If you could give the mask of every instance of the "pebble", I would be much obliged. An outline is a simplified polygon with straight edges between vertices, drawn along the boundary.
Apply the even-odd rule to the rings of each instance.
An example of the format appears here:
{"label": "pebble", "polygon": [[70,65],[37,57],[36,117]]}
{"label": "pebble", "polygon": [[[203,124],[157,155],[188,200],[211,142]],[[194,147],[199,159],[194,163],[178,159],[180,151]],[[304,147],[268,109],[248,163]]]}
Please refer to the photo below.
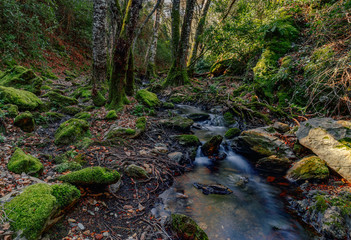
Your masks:
{"label": "pebble", "polygon": [[97,212],[99,211],[99,208],[97,207],[96,206],[94,210]]}
{"label": "pebble", "polygon": [[93,216],[95,216],[95,213],[93,211],[89,210],[88,209],[88,213]]}
{"label": "pebble", "polygon": [[78,226],[81,230],[85,230],[85,228],[83,224],[79,223],[78,222]]}
{"label": "pebble", "polygon": [[104,237],[108,237],[109,236],[109,232],[104,232],[103,235]]}

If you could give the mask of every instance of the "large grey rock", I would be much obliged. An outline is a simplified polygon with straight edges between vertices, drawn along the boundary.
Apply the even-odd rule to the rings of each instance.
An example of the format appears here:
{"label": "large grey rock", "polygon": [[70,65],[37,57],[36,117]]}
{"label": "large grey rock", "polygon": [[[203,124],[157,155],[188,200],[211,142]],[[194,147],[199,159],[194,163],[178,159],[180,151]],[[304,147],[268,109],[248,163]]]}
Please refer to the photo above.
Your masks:
{"label": "large grey rock", "polygon": [[327,165],[343,177],[349,181],[351,181],[351,149],[348,143],[351,136],[351,122],[345,121],[335,121],[330,118],[316,118],[302,123],[296,134],[301,145],[302,145],[311,150],[319,157],[327,163]]}

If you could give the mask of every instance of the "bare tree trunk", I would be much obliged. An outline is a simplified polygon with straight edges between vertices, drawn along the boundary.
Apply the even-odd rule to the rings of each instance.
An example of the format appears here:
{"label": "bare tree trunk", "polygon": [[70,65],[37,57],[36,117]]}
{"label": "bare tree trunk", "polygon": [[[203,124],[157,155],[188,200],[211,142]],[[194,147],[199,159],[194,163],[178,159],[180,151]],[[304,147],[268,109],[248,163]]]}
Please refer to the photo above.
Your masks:
{"label": "bare tree trunk", "polygon": [[[189,83],[189,78],[187,72],[187,56],[189,45],[189,41],[194,10],[196,0],[187,0],[186,5],[186,10],[182,27],[181,36],[176,49],[174,53],[176,57],[175,58],[166,80],[164,84],[166,86],[170,85],[177,86]],[[172,39],[174,48],[176,39]],[[172,38],[175,36],[173,33]],[[171,29],[173,30],[174,25]],[[173,21],[172,21],[172,23],[176,21]],[[173,16],[172,19],[173,20]]]}
{"label": "bare tree trunk", "polygon": [[189,58],[188,65],[188,73],[191,77],[193,74],[195,69],[195,65],[197,57],[197,54],[201,38],[204,32],[204,29],[206,21],[207,14],[211,3],[211,0],[206,0],[206,1],[202,10],[201,16],[196,30],[194,41],[192,47],[191,54]]}
{"label": "bare tree trunk", "polygon": [[146,77],[148,78],[152,77],[156,77],[155,66],[155,60],[157,49],[158,36],[158,32],[160,24],[161,15],[163,6],[163,0],[161,0],[160,4],[155,13],[155,19],[153,29],[153,34],[150,47],[148,51],[147,64],[146,73]]}
{"label": "bare tree trunk", "polygon": [[[99,94],[101,98],[101,93],[99,93],[99,86],[106,80],[107,68],[107,47],[106,28],[107,22],[106,18],[107,10],[107,5],[106,0],[94,0],[93,31],[93,67],[92,82],[93,86],[92,91],[93,100],[95,100]],[[104,101],[94,101],[94,104],[99,105],[104,105]]]}
{"label": "bare tree trunk", "polygon": [[127,100],[125,93],[126,79],[126,75],[128,68],[128,60],[131,46],[133,41],[135,30],[139,16],[140,9],[141,9],[143,0],[129,0],[126,6],[125,14],[119,35],[117,39],[113,58],[114,64],[110,82],[110,87],[109,98],[110,108],[117,108],[123,105]]}

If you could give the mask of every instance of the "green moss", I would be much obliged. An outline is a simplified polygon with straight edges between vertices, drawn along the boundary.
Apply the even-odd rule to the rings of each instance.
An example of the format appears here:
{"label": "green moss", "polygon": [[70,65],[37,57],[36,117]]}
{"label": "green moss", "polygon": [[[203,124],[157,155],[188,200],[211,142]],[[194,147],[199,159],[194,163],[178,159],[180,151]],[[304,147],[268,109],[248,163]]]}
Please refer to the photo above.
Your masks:
{"label": "green moss", "polygon": [[171,227],[174,232],[176,232],[177,236],[181,239],[202,240],[207,240],[209,239],[207,235],[197,224],[194,220],[189,217],[185,215],[179,214],[172,214],[171,217]]}
{"label": "green moss", "polygon": [[48,120],[48,121],[53,122],[59,121],[64,118],[64,115],[60,113],[54,112],[48,112],[46,113],[45,114],[45,115]]}
{"label": "green moss", "polygon": [[120,175],[117,171],[108,169],[107,168],[97,167],[90,167],[92,168],[87,168],[74,172],[59,177],[58,180],[70,183],[76,185],[109,185],[115,183],[120,179]]}
{"label": "green moss", "polygon": [[44,97],[48,97],[50,101],[54,106],[59,107],[69,106],[78,104],[78,103],[77,99],[68,97],[61,94],[55,91],[50,91],[44,95],[42,96]]}
{"label": "green moss", "polygon": [[78,107],[72,106],[68,106],[61,109],[62,113],[70,115],[75,115],[81,112],[81,109]]}
{"label": "green moss", "polygon": [[164,120],[160,122],[163,126],[177,130],[183,132],[188,132],[190,131],[190,127],[194,124],[194,121],[192,119],[184,118],[180,116],[178,116],[170,119]]}
{"label": "green moss", "polygon": [[141,117],[137,119],[136,122],[136,128],[142,132],[144,132],[146,129],[146,119],[145,117]]}
{"label": "green moss", "polygon": [[183,96],[179,95],[174,95],[168,100],[171,101],[173,103],[177,104],[181,103],[185,100]]}
{"label": "green moss", "polygon": [[105,119],[110,120],[116,120],[118,118],[117,114],[115,110],[112,110],[108,112],[105,118]]}
{"label": "green moss", "polygon": [[134,137],[136,133],[137,133],[135,129],[119,128],[115,128],[108,132],[105,138],[111,140],[111,139],[120,138],[129,138]]}
{"label": "green moss", "polygon": [[340,139],[339,142],[349,148],[351,148],[351,138],[342,138],[344,139]]}
{"label": "green moss", "polygon": [[208,141],[203,145],[202,145],[201,149],[205,156],[212,156],[214,154],[218,153],[221,142],[222,144],[223,138],[221,135],[217,135],[215,136],[214,136]]}
{"label": "green moss", "polygon": [[89,134],[89,124],[85,120],[79,119],[70,119],[60,125],[55,134],[55,144],[60,145],[65,145],[70,144],[76,141],[81,139],[88,134]]}
{"label": "green moss", "polygon": [[180,144],[186,147],[192,147],[192,146],[196,147],[200,145],[201,144],[199,138],[197,136],[193,135],[180,135],[175,137],[178,139],[179,143]]}
{"label": "green moss", "polygon": [[49,185],[45,184],[36,184],[26,188],[23,193],[16,197],[4,206],[8,217],[12,220],[11,227],[14,231],[18,231],[22,230],[25,237],[29,240],[34,240],[38,239],[47,221],[52,215],[58,207],[57,200],[52,194],[52,189]]}
{"label": "green moss", "polygon": [[93,96],[93,104],[98,107],[101,107],[105,105],[106,103],[106,99],[99,90],[95,96]]}
{"label": "green moss", "polygon": [[236,123],[236,121],[233,114],[230,112],[226,112],[223,116],[226,123],[229,125]]}
{"label": "green moss", "polygon": [[77,148],[82,149],[86,149],[94,143],[95,142],[91,139],[87,137],[84,137],[84,138],[76,143]]}
{"label": "green moss", "polygon": [[60,164],[55,167],[55,170],[59,173],[65,172],[68,171],[76,171],[82,169],[82,167],[79,163],[72,161],[68,161],[70,162],[65,162]]}
{"label": "green moss", "polygon": [[76,200],[80,198],[81,195],[79,190],[74,186],[69,184],[64,184],[66,183],[62,184],[56,184],[52,186],[52,195],[56,198],[57,202],[61,209],[66,207]]}
{"label": "green moss", "polygon": [[225,134],[225,136],[227,139],[231,139],[241,134],[239,133],[241,132],[240,129],[236,128],[230,128]]}
{"label": "green moss", "polygon": [[78,119],[80,119],[87,120],[91,118],[91,114],[88,112],[79,112],[81,113],[77,113],[74,117]]}
{"label": "green moss", "polygon": [[7,166],[10,171],[15,173],[20,174],[24,172],[28,174],[37,176],[42,173],[44,168],[42,163],[36,158],[30,155],[26,155],[20,148],[16,148],[15,152],[14,152],[9,161]]}
{"label": "green moss", "polygon": [[162,105],[163,108],[168,109],[174,109],[175,107],[173,103],[169,102],[163,102]]}
{"label": "green moss", "polygon": [[34,131],[35,125],[34,119],[32,114],[31,113],[27,111],[27,112],[21,114],[17,116],[14,120],[14,125],[20,127],[23,131],[27,132],[31,132]]}
{"label": "green moss", "polygon": [[125,133],[129,135],[134,135],[136,132],[136,130],[132,129],[125,129]]}
{"label": "green moss", "polygon": [[148,174],[145,169],[141,167],[134,164],[130,164],[125,170],[126,174],[130,177],[139,179],[144,178],[148,178]]}
{"label": "green moss", "polygon": [[41,100],[36,96],[32,93],[27,91],[17,89],[10,87],[4,87],[0,86],[0,101],[2,101],[5,103],[13,104],[18,106],[20,110],[32,110],[37,109],[43,104]]}
{"label": "green moss", "polygon": [[8,113],[10,117],[15,117],[17,116],[19,112],[18,110],[18,106],[11,104],[7,104],[9,105],[6,105]]}
{"label": "green moss", "polygon": [[312,156],[310,157],[306,157],[301,160],[296,165],[291,168],[288,175],[293,179],[301,181],[302,180],[323,180],[329,177],[329,170],[325,162],[318,157],[316,156]]}
{"label": "green moss", "polygon": [[140,90],[136,93],[136,98],[138,101],[146,106],[151,108],[158,107],[160,104],[161,103],[156,94],[148,91],[144,89]]}
{"label": "green moss", "polygon": [[18,89],[22,89],[31,92],[35,94],[40,94],[42,82],[43,82],[43,79],[37,76],[32,69],[28,69],[21,66],[16,66],[11,69],[10,69],[3,73],[0,77],[0,84],[1,86],[17,88]]}
{"label": "green moss", "polygon": [[59,78],[49,69],[46,69],[42,71],[42,76],[43,76],[49,79],[53,79],[55,80]]}
{"label": "green moss", "polygon": [[324,197],[324,195],[319,195],[315,196],[315,203],[313,207],[311,208],[317,210],[319,212],[320,212],[324,213],[328,207],[328,205]]}

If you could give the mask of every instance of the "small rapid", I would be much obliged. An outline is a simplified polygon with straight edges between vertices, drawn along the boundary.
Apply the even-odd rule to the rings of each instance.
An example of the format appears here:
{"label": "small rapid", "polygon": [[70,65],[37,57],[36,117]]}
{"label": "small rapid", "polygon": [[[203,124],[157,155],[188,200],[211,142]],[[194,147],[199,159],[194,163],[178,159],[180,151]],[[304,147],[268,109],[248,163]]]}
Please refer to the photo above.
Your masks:
{"label": "small rapid", "polygon": [[[309,239],[308,234],[298,222],[285,210],[283,202],[279,198],[280,190],[267,184],[265,180],[253,169],[247,159],[233,151],[228,142],[223,142],[219,152],[226,154],[226,159],[214,162],[202,154],[201,148],[197,149],[194,170],[176,178],[174,185],[160,196],[161,202],[153,210],[154,215],[164,219],[171,213],[181,213],[191,216],[208,235],[210,239],[220,240],[273,239],[286,239],[290,240],[299,239]],[[196,123],[201,125],[193,130],[203,143],[214,135],[224,135],[228,128],[224,124],[222,115],[210,113],[210,119]],[[196,182],[203,184],[222,184],[234,192],[228,195],[204,194],[192,185]],[[178,109],[181,114],[186,115],[192,113],[205,113],[199,109],[189,106],[179,105]]]}

